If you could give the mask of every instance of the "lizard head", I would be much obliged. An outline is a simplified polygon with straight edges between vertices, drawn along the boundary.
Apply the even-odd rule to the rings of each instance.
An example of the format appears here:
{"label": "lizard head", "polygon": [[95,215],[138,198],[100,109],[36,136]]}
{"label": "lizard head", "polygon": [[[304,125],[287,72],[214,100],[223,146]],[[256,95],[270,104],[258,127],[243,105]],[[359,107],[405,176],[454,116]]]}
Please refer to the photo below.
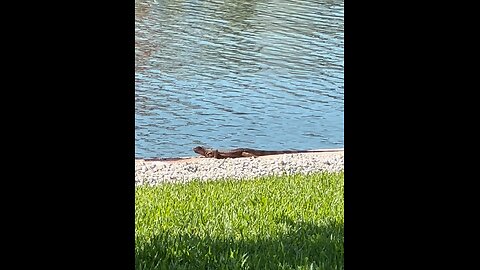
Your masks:
{"label": "lizard head", "polygon": [[207,148],[200,146],[198,146],[192,149],[196,153],[206,157],[214,157],[214,155],[213,150],[209,149],[205,149]]}
{"label": "lizard head", "polygon": [[198,154],[202,155],[206,156],[205,155],[207,151],[204,147],[200,146],[196,146],[198,147],[193,148],[193,151]]}

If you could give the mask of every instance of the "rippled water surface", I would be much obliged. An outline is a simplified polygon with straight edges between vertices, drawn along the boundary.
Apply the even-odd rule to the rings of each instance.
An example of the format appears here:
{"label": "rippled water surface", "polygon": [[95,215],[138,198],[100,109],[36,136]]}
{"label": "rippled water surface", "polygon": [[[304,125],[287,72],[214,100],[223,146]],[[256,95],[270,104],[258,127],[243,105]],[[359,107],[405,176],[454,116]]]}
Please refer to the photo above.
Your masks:
{"label": "rippled water surface", "polygon": [[196,155],[191,149],[199,144],[224,149],[243,147],[273,150],[329,148],[344,147],[344,99],[343,66],[344,38],[343,1],[309,0],[184,0],[136,0],[135,41],[135,145],[136,157],[175,157]]}

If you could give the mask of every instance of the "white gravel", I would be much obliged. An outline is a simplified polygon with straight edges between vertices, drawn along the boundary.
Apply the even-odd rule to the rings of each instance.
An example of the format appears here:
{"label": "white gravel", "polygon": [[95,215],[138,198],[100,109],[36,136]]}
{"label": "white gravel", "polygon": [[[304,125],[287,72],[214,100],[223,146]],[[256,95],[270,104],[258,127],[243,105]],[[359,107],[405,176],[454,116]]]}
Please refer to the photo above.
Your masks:
{"label": "white gravel", "polygon": [[176,161],[155,161],[139,159],[135,159],[135,185],[155,185],[165,183],[185,183],[192,180],[197,179],[205,181],[228,178],[231,179],[246,179],[260,176],[290,174],[302,173],[306,174],[314,172],[328,171],[331,172],[344,170],[344,152],[343,149],[333,152],[308,153],[294,154],[287,154],[244,158],[224,159],[202,158],[187,158]]}

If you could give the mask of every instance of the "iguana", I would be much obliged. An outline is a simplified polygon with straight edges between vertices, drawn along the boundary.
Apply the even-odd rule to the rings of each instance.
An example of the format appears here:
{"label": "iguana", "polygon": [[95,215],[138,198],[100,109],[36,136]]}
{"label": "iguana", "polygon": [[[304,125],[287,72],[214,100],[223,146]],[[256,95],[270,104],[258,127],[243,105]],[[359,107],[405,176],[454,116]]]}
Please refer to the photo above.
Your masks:
{"label": "iguana", "polygon": [[275,151],[259,150],[248,148],[238,148],[228,151],[221,151],[214,149],[210,149],[200,146],[193,148],[194,152],[208,158],[224,159],[227,158],[252,157],[262,156],[269,155],[285,154],[302,153],[323,152],[327,152],[340,151],[344,149],[334,149],[312,150],[293,150]]}

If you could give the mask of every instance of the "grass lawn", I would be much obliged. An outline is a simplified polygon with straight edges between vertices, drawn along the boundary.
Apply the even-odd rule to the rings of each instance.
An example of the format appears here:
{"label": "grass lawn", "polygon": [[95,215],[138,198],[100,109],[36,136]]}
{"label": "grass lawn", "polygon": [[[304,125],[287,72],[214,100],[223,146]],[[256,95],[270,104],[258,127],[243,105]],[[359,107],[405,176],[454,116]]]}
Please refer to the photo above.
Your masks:
{"label": "grass lawn", "polygon": [[135,258],[136,270],[145,269],[344,269],[344,173],[320,173],[307,176],[300,175],[262,178],[253,180],[241,181],[191,182],[187,184],[166,184],[155,187],[137,187],[135,197]]}

